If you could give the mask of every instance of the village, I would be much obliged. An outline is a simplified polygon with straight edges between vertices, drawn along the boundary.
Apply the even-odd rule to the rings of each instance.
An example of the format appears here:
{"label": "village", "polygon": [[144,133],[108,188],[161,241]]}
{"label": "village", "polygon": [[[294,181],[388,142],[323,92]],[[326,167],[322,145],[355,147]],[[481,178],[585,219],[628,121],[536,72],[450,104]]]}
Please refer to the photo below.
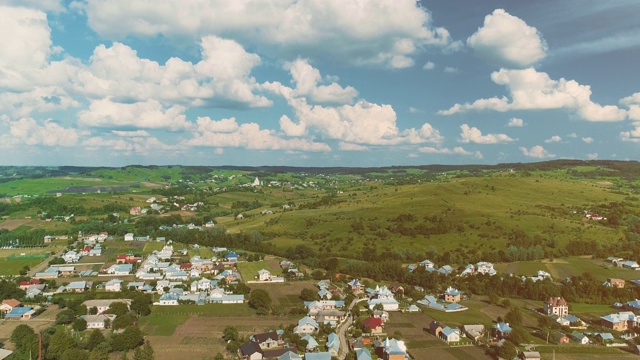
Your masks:
{"label": "village", "polygon": [[[134,292],[153,296],[153,307],[190,306],[196,307],[208,304],[224,304],[230,307],[249,302],[246,291],[234,292],[238,284],[259,284],[277,287],[289,282],[309,281],[309,269],[303,270],[292,261],[283,258],[279,263],[279,273],[262,268],[250,274],[241,275],[238,265],[252,264],[237,251],[220,247],[209,248],[214,255],[207,258],[188,254],[201,247],[196,244],[186,247],[165,239],[128,234],[119,239],[104,232],[99,234],[79,235],[76,246],[62,253],[60,262],[34,274],[30,280],[21,282],[19,286],[26,292],[24,301],[5,299],[0,307],[4,321],[29,321],[43,313],[54,298],[62,294],[77,293],[112,294],[108,298],[83,301],[88,314],[79,316],[86,324],[86,329],[108,330],[118,317],[110,311],[115,303],[123,304],[130,310],[131,299],[117,297],[117,293]],[[464,303],[470,296],[450,285],[439,294],[422,293],[424,297],[415,299],[404,296],[405,290],[401,284],[381,282],[370,288],[358,278],[337,278],[316,281],[313,297],[300,302],[306,313],[291,325],[296,342],[281,329],[252,334],[235,352],[240,359],[295,359],[328,360],[334,358],[405,360],[411,358],[411,350],[403,340],[386,331],[397,314],[411,315],[433,310],[444,314],[440,319],[420,324],[426,334],[440,340],[444,344],[457,347],[480,346],[500,349],[515,331],[521,331],[521,325],[508,322],[515,316],[499,317],[490,327],[479,323],[447,324],[446,315],[468,311]],[[630,331],[640,326],[640,300],[612,304],[613,311],[594,322],[588,322],[570,313],[570,305],[561,297],[551,297],[535,312],[541,323],[551,324],[546,332],[529,334],[552,344],[582,346],[629,347]],[[492,263],[486,262],[468,265],[457,270],[448,265],[438,267],[429,259],[419,263],[406,265],[406,271],[436,273],[451,279],[473,276],[499,276]],[[140,244],[158,244],[157,249],[145,254],[130,251],[115,254],[114,262],[97,263],[92,260],[101,258],[103,251],[116,245],[136,242]],[[522,359],[541,359],[534,345],[528,345],[516,355]],[[637,263],[619,258],[608,258],[612,266],[637,270]],[[522,277],[522,281],[553,281],[550,273],[540,270],[536,274]],[[612,278],[602,285],[624,289],[625,280]],[[640,347],[632,346],[631,351],[640,354]]]}

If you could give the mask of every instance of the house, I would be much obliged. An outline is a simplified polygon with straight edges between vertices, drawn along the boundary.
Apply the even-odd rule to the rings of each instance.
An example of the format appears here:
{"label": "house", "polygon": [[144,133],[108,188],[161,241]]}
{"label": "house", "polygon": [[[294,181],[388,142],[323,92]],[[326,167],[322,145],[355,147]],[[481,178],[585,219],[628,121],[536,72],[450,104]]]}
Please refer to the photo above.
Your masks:
{"label": "house", "polygon": [[607,287],[625,288],[625,280],[621,279],[614,278],[610,278],[602,284]]}
{"label": "house", "polygon": [[6,300],[2,300],[2,304],[0,304],[0,310],[1,312],[6,314],[10,312],[15,308],[22,306],[21,302],[15,299],[4,299]]}
{"label": "house", "polygon": [[317,322],[313,319],[308,316],[306,316],[298,321],[298,326],[294,328],[294,333],[301,335],[305,335],[310,334],[318,330],[319,326]]}
{"label": "house", "polygon": [[2,348],[0,348],[0,360],[2,360],[9,357],[9,356],[13,354],[13,351]]}
{"label": "house", "polygon": [[324,300],[330,300],[333,296],[333,295],[330,291],[325,288],[319,290],[318,293],[317,293],[319,297]]}
{"label": "house", "polygon": [[119,302],[125,303],[129,307],[132,300],[126,299],[100,299],[98,300],[87,300],[82,303],[87,309],[91,309],[91,308],[95,307],[97,311],[97,314],[102,314],[109,309],[112,303]]}
{"label": "house", "polygon": [[615,340],[614,336],[610,333],[595,333],[595,339],[604,344],[605,343],[610,343],[614,341]]}
{"label": "house", "polygon": [[240,346],[238,353],[241,359],[252,360],[256,360],[263,359],[263,352],[259,345],[253,341],[249,340]]}
{"label": "house", "polygon": [[278,357],[278,360],[302,360],[302,357],[296,353],[290,350]]}
{"label": "house", "polygon": [[558,344],[569,344],[570,342],[570,338],[565,334],[561,332],[557,332],[554,334],[555,342]]}
{"label": "house", "polygon": [[332,357],[337,357],[339,353],[340,347],[340,340],[338,336],[335,332],[329,334],[327,340],[326,344],[327,350],[330,353]]}
{"label": "house", "polygon": [[75,251],[71,250],[62,255],[62,259],[67,263],[74,263],[79,261],[81,257],[81,255]]}
{"label": "house", "polygon": [[362,325],[366,328],[370,329],[371,334],[379,334],[383,332],[383,326],[384,324],[381,318],[370,317],[362,321]]}
{"label": "house", "polygon": [[279,265],[282,269],[294,267],[295,266],[294,263],[288,260],[282,260]]}
{"label": "house", "polygon": [[539,352],[531,351],[524,351],[520,356],[521,359],[526,360],[541,360],[541,356]]}
{"label": "house", "polygon": [[628,260],[630,261],[625,261],[622,263],[622,267],[627,269],[636,270],[640,270],[640,266],[636,261],[632,261]]}
{"label": "house", "polygon": [[107,270],[108,275],[109,274],[118,275],[126,275],[130,274],[133,269],[133,264],[113,264],[115,265],[111,265]]}
{"label": "house", "polygon": [[489,262],[478,262],[476,265],[476,273],[482,274],[486,274],[492,276],[496,274],[497,273],[493,266],[493,264]]}
{"label": "house", "polygon": [[408,360],[409,358],[404,341],[400,341],[395,339],[388,339],[388,338],[379,344],[380,345],[377,350],[381,354],[383,359],[390,360]]}
{"label": "house", "polygon": [[237,263],[239,256],[239,255],[234,253],[230,253],[226,255],[225,256],[225,260],[229,263]]}
{"label": "house", "polygon": [[582,345],[585,345],[589,343],[589,339],[584,333],[576,331],[575,331],[570,334],[571,339],[572,339]]}
{"label": "house", "polygon": [[267,281],[271,280],[271,274],[268,270],[264,269],[262,269],[258,271],[258,280],[261,281]]}
{"label": "house", "polygon": [[360,294],[364,292],[364,286],[358,279],[354,279],[347,284],[354,295],[356,295]]}
{"label": "house", "polygon": [[319,345],[315,338],[313,337],[309,334],[308,334],[304,336],[300,339],[307,341],[306,350],[307,352],[311,352],[315,350]]}
{"label": "house", "polygon": [[19,286],[21,290],[26,290],[32,285],[36,285],[40,284],[40,282],[39,280],[34,278],[28,281],[24,281],[20,282]]}
{"label": "house", "polygon": [[132,233],[126,233],[124,236],[124,241],[133,241],[134,239],[134,234]]}
{"label": "house", "polygon": [[361,348],[356,350],[356,360],[372,360],[372,357],[370,351],[366,348]]}
{"label": "house", "polygon": [[31,318],[35,312],[35,310],[31,307],[14,307],[11,311],[6,314],[4,318],[8,320],[27,320]]}
{"label": "house", "polygon": [[449,265],[445,265],[443,266],[437,270],[437,272],[444,275],[448,275],[452,274],[453,270],[453,268]]}
{"label": "house", "polygon": [[446,326],[440,331],[439,336],[442,340],[448,343],[455,342],[459,342],[460,340],[460,330],[457,328],[451,328],[447,326]]}
{"label": "house", "polygon": [[389,287],[390,291],[395,294],[399,293],[404,294],[404,289],[402,285],[396,282],[394,282],[389,285]]}
{"label": "house", "polygon": [[395,300],[393,293],[385,286],[376,286],[376,288],[371,291],[370,298],[367,303],[370,310],[374,310],[374,309],[378,304],[382,305],[384,311],[398,311],[399,307],[399,302]]}
{"label": "house", "polygon": [[429,326],[429,332],[433,335],[437,337],[438,337],[443,328],[443,326],[441,323],[434,320],[434,321],[431,322]]}
{"label": "house", "polygon": [[160,297],[158,305],[170,305],[168,306],[178,305],[179,296],[175,294],[171,293],[165,293]]}
{"label": "house", "polygon": [[484,325],[478,324],[474,325],[463,325],[463,330],[467,337],[475,342],[476,342],[481,339],[484,335],[485,331],[485,329]]}
{"label": "house", "polygon": [[76,281],[69,283],[66,287],[66,291],[69,292],[84,292],[91,286],[86,282],[88,281]]}
{"label": "house", "polygon": [[270,332],[257,334],[251,336],[250,339],[258,344],[261,349],[268,349],[276,347],[279,345],[279,335],[274,331]]}
{"label": "house", "polygon": [[493,332],[495,337],[499,339],[507,338],[510,333],[511,333],[512,329],[509,325],[508,323],[501,322],[496,324],[493,327]]}
{"label": "house", "polygon": [[331,354],[328,352],[316,352],[314,353],[306,353],[305,356],[305,360],[331,360]]}
{"label": "house", "polygon": [[475,272],[475,266],[472,264],[468,264],[465,268],[460,274],[460,276],[462,276],[473,275]]}
{"label": "house", "polygon": [[601,326],[611,329],[615,331],[625,331],[632,328],[637,326],[640,322],[640,317],[637,317],[634,313],[629,311],[630,312],[621,312],[604,316],[601,317]]}
{"label": "house", "polygon": [[104,290],[106,291],[117,292],[122,291],[123,281],[119,279],[113,279],[104,284]]}
{"label": "house", "polygon": [[57,270],[60,276],[70,276],[75,274],[75,267],[73,266],[59,266],[58,265]]}
{"label": "house", "polygon": [[544,304],[544,310],[547,315],[555,315],[562,318],[568,315],[569,308],[567,303],[563,297],[550,297]]}
{"label": "house", "polygon": [[445,292],[444,294],[445,300],[445,302],[454,303],[458,303],[461,299],[461,292],[453,287],[449,286]]}
{"label": "house", "polygon": [[82,317],[87,323],[87,329],[103,329],[107,328],[105,324],[105,321],[109,320],[109,323],[112,323],[115,319],[117,315],[111,314],[99,314],[97,315],[83,315]]}

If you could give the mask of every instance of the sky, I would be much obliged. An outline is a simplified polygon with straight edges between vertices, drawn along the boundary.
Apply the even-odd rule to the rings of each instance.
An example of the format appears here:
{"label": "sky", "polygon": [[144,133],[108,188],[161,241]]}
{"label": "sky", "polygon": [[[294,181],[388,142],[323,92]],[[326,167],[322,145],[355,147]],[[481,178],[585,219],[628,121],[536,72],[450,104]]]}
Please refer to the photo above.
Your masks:
{"label": "sky", "polygon": [[421,0],[0,0],[0,165],[75,165],[79,166],[172,165],[206,165],[373,166],[443,164],[489,164],[557,159],[640,160],[640,2],[636,0],[545,0],[531,1]]}

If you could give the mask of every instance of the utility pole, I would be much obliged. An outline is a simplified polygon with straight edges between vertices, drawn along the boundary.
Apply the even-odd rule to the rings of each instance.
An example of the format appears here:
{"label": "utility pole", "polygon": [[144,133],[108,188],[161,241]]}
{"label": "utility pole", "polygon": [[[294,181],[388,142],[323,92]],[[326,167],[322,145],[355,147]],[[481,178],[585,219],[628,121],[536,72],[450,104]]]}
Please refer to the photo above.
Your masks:
{"label": "utility pole", "polygon": [[42,360],[42,332],[39,332],[38,335],[38,342],[39,340],[38,349],[39,353],[38,360]]}

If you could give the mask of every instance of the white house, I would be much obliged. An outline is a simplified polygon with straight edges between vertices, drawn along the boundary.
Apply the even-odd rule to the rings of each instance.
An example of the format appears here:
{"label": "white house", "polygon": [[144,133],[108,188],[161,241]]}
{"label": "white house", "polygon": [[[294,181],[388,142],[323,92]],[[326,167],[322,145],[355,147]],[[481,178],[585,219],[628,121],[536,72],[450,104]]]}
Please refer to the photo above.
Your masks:
{"label": "white house", "polygon": [[125,303],[128,308],[132,300],[126,299],[100,299],[98,300],[87,300],[82,303],[88,309],[95,307],[97,310],[97,314],[101,314],[105,312],[109,308],[112,303],[116,302],[120,302]]}
{"label": "white house", "polygon": [[267,281],[271,280],[271,274],[268,270],[264,269],[260,269],[258,273],[258,279],[261,281]]}
{"label": "white house", "polygon": [[87,329],[105,329],[105,322],[107,319],[112,323],[115,319],[117,315],[111,314],[101,314],[97,315],[85,315],[81,317],[87,322]]}
{"label": "white house", "polygon": [[134,239],[134,234],[132,233],[126,233],[124,236],[124,241],[133,241]]}
{"label": "white house", "polygon": [[158,305],[178,305],[178,302],[179,296],[175,294],[170,293],[166,293],[161,296],[159,300]]}
{"label": "white house", "polygon": [[447,326],[445,326],[439,333],[439,337],[444,341],[448,343],[455,342],[459,342],[460,340],[460,330],[457,328],[451,328]]}
{"label": "white house", "polygon": [[123,281],[119,279],[111,279],[106,283],[104,287],[105,291],[115,292],[119,292],[123,290],[122,289]]}

